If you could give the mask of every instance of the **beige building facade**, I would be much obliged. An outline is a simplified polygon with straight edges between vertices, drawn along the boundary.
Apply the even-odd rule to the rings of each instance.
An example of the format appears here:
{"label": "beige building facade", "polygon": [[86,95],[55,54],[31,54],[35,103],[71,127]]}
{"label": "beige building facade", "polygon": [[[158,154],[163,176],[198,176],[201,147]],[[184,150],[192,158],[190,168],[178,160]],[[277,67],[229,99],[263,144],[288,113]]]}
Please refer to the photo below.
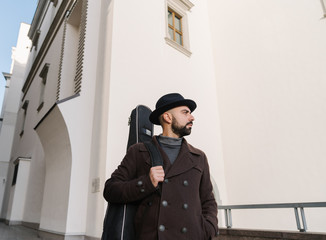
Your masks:
{"label": "beige building facade", "polygon": [[[324,202],[326,198],[325,182],[326,130],[325,92],[326,88],[326,24],[323,0],[269,0],[264,2],[256,0],[237,1],[233,0],[163,0],[159,1],[107,0],[40,0],[30,27],[25,34],[31,40],[20,80],[22,84],[6,95],[6,106],[11,102],[10,97],[17,98],[16,118],[9,152],[1,164],[6,164],[3,179],[1,218],[9,224],[23,224],[40,230],[43,235],[56,235],[64,239],[98,239],[101,234],[106,204],[102,196],[104,184],[124,156],[128,137],[128,118],[131,111],[137,104],[144,104],[153,109],[158,98],[166,93],[177,92],[197,102],[193,134],[186,139],[207,154],[216,198],[219,205],[309,202]],[[284,230],[297,230],[292,209],[268,211],[234,211],[233,226],[240,228]],[[326,208],[305,209],[309,231],[325,232]],[[1,130],[1,149],[6,148],[3,133],[5,116]],[[224,227],[224,214],[222,209],[219,213],[220,227]],[[20,70],[14,66],[12,70],[11,83],[15,72]],[[155,134],[160,134],[160,129],[155,127]]]}

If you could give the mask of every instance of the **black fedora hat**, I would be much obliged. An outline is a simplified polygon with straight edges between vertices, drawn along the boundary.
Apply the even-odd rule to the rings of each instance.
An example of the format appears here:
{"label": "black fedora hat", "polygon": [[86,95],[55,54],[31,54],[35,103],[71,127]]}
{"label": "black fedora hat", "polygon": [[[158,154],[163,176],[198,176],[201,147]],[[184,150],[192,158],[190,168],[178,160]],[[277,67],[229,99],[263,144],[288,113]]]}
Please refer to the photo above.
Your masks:
{"label": "black fedora hat", "polygon": [[170,93],[163,96],[157,101],[156,105],[156,109],[150,114],[149,118],[150,120],[153,124],[160,125],[159,118],[160,115],[169,110],[173,108],[181,106],[185,106],[189,107],[190,111],[193,112],[196,108],[197,107],[196,103],[192,100],[188,99],[184,99],[184,98],[181,94],[177,93]]}

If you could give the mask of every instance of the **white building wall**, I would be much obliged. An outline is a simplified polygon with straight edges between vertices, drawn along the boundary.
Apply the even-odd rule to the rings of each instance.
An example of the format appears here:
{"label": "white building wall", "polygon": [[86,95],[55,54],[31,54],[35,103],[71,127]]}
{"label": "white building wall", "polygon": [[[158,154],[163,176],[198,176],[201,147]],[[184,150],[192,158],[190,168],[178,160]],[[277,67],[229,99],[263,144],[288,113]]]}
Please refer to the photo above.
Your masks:
{"label": "white building wall", "polygon": [[[323,11],[320,0],[296,0],[284,1],[280,0],[262,1],[255,0],[239,1],[232,0],[222,1],[208,0],[212,32],[218,98],[220,113],[228,204],[280,203],[325,201],[326,195],[325,180],[326,128],[324,123],[326,119],[325,103],[326,77],[326,43],[325,19],[322,19]],[[234,227],[285,229],[297,230],[293,210],[287,211],[244,211],[242,216],[233,215]],[[326,216],[325,209],[306,210],[309,231],[326,231],[323,223]]]}
{"label": "white building wall", "polygon": [[[67,218],[66,227],[64,233],[70,235],[89,235],[86,231],[86,224],[88,223],[92,228],[101,229],[103,219],[103,215],[99,217],[100,221],[97,226],[97,218],[90,219],[87,223],[88,200],[95,194],[98,198],[102,197],[102,193],[98,191],[91,193],[92,180],[99,177],[98,174],[90,176],[90,166],[96,163],[97,159],[93,159],[91,155],[92,147],[98,150],[99,146],[93,146],[92,141],[98,137],[93,135],[93,127],[94,112],[95,90],[97,78],[97,67],[98,53],[102,50],[97,48],[99,39],[98,40],[100,25],[99,23],[100,19],[99,14],[101,10],[101,1],[89,3],[87,7],[87,21],[85,41],[85,45],[82,75],[83,75],[80,94],[74,98],[63,102],[58,105],[64,119],[67,129],[71,146],[71,169],[69,187],[67,210]],[[76,62],[76,55],[71,54],[68,48],[64,55],[64,61],[69,62]],[[62,78],[63,81],[73,81],[68,71]],[[89,205],[93,211],[97,208],[97,205]],[[102,215],[105,209],[101,208]]]}
{"label": "white building wall", "polygon": [[[109,92],[108,96],[109,100],[107,152],[107,178],[121,161],[125,153],[129,129],[127,123],[131,111],[137,104],[144,104],[153,109],[159,97],[170,92],[180,92],[184,97],[193,99],[198,103],[198,108],[194,113],[195,119],[194,128],[191,136],[187,137],[190,143],[206,152],[211,168],[212,175],[217,185],[222,202],[227,199],[224,178],[224,168],[222,158],[218,109],[216,94],[216,86],[212,52],[210,41],[210,33],[206,2],[197,2],[188,14],[190,47],[192,54],[190,58],[168,45],[164,40],[166,31],[165,26],[166,3],[162,1],[125,1],[121,2],[115,1],[114,4],[111,63],[111,72],[103,77],[110,80]],[[145,14],[140,14],[143,9],[151,9]],[[155,135],[161,132],[160,128],[155,128]]]}
{"label": "white building wall", "polygon": [[0,141],[1,161],[8,162],[10,157],[11,149],[13,138],[13,133],[20,104],[20,90],[22,87],[23,82],[23,78],[25,71],[25,67],[30,47],[30,41],[27,36],[30,25],[23,23],[20,26],[20,30],[17,42],[16,48],[13,48],[12,57],[13,62],[12,67],[13,65],[12,75],[10,81],[10,87],[6,96],[5,104],[3,107],[3,116],[4,120],[3,125],[1,130]]}
{"label": "white building wall", "polygon": [[[57,50],[61,48],[60,44],[62,41],[62,29],[60,29],[57,34],[57,38],[53,41],[48,53],[44,58],[29,90],[25,97],[25,100],[29,100],[28,113],[29,114],[26,120],[26,129],[22,138],[23,139],[17,139],[17,148],[15,152],[16,155],[29,156],[32,158],[31,165],[31,176],[29,180],[24,218],[24,222],[35,223],[40,223],[41,219],[41,213],[43,198],[45,175],[46,175],[45,168],[45,164],[43,147],[37,134],[34,129],[38,123],[55,103],[56,99],[56,92],[58,81],[60,51]],[[37,110],[41,103],[40,95],[42,82],[42,79],[39,75],[45,64],[49,64],[49,68],[47,76],[47,80],[44,93],[43,106],[38,112]]]}
{"label": "white building wall", "polygon": [[[107,123],[109,108],[109,97],[110,83],[112,40],[113,17],[114,13],[114,1],[102,1],[100,6],[97,6],[97,11],[93,10],[93,13],[97,14],[100,18],[98,33],[98,47],[92,47],[93,51],[97,51],[96,78],[91,81],[96,81],[94,101],[93,128],[92,137],[91,162],[89,170],[88,207],[87,212],[86,235],[99,237],[103,229],[103,223],[106,205],[102,195],[104,183],[107,177],[106,173],[107,145],[107,131],[108,127]],[[99,180],[99,188],[96,187],[96,181]]]}
{"label": "white building wall", "polygon": [[[62,40],[62,31],[58,30],[58,37],[53,41],[52,45],[40,66],[28,91],[22,102],[29,100],[24,130],[24,134],[20,136],[21,129],[23,118],[20,117],[17,123],[14,144],[14,149],[12,155],[13,160],[20,156],[31,157],[31,173],[28,187],[24,217],[24,221],[40,224],[43,197],[45,174],[45,167],[43,147],[42,146],[38,136],[34,129],[38,123],[53,105],[56,100],[56,94],[58,74],[60,54],[60,44]],[[37,110],[40,105],[40,96],[42,79],[39,75],[46,63],[50,64],[47,76],[47,80],[45,88],[43,108],[38,112]],[[23,115],[23,110],[20,110],[20,114]]]}
{"label": "white building wall", "polygon": [[[0,135],[0,165],[2,170],[0,172],[1,173],[0,177],[1,181],[0,190],[0,210],[3,204],[3,196],[8,193],[8,189],[5,193],[6,182],[8,185],[7,172],[9,167],[9,163],[12,149],[15,130],[15,126],[20,105],[21,88],[23,84],[24,78],[25,68],[30,48],[31,43],[27,36],[27,32],[29,31],[30,25],[23,23],[21,23],[16,46],[13,50],[12,55],[12,62],[10,83],[9,87],[6,92],[4,103],[2,107],[3,121],[1,128]],[[5,218],[6,214],[2,210],[0,218]],[[8,198],[4,200],[7,203]]]}
{"label": "white building wall", "polygon": [[[212,118],[218,122],[218,115],[215,89],[216,89],[210,44],[202,44],[201,36],[208,41],[210,36],[207,28],[200,27],[208,24],[208,18],[197,19],[196,14],[200,15],[207,11],[206,3],[197,3],[189,14],[190,49],[193,53],[190,58],[166,44],[164,40],[165,34],[165,19],[166,7],[164,2],[143,1],[139,2],[128,1],[122,3],[114,2],[114,17],[110,83],[109,110],[109,119],[108,148],[112,154],[116,152],[117,156],[109,159],[115,159],[112,161],[108,161],[110,170],[114,170],[125,154],[126,146],[122,144],[115,144],[114,140],[126,144],[128,133],[127,121],[131,110],[138,104],[142,103],[154,109],[157,99],[167,92],[179,92],[187,98],[193,98],[198,104],[198,108],[194,113],[196,119],[193,132],[189,138],[190,142],[206,151],[212,164],[217,163],[222,160],[218,157],[222,153],[218,153],[219,145],[219,124],[208,125],[204,120]],[[145,7],[152,10],[145,14],[138,14],[136,8],[140,10]],[[211,143],[207,142],[203,143],[202,139],[208,137],[208,132]],[[127,120],[125,126],[120,123],[122,118]],[[158,31],[147,31],[154,28]],[[158,127],[156,134],[161,133]],[[121,31],[127,28],[131,31]],[[130,109],[123,112],[122,109]]]}
{"label": "white building wall", "polygon": [[[84,59],[91,60],[93,65],[97,66],[96,72],[92,72],[92,81],[96,81],[94,113],[93,127],[91,161],[89,184],[88,220],[86,235],[99,237],[101,233],[106,204],[102,196],[103,187],[105,181],[120,162],[125,154],[129,128],[128,123],[128,118],[132,109],[139,104],[144,104],[153,109],[158,98],[169,92],[179,92],[186,97],[194,99],[198,104],[198,108],[195,113],[195,118],[198,114],[193,133],[189,138],[189,142],[202,149],[207,153],[211,166],[212,173],[218,185],[221,199],[226,197],[225,193],[222,156],[219,135],[219,124],[208,125],[204,120],[208,115],[218,121],[215,80],[210,45],[202,45],[198,35],[198,30],[210,41],[209,28],[200,29],[200,25],[208,25],[208,18],[204,18],[201,23],[190,25],[190,44],[193,54],[191,59],[165,43],[165,20],[166,6],[165,2],[142,1],[137,3],[133,1],[103,1],[101,6],[89,5],[88,24],[94,26],[91,22],[100,21],[100,30],[96,28],[87,29],[87,37],[99,38],[93,42],[91,55]],[[91,184],[96,178],[100,179],[101,192],[93,193]],[[197,15],[207,11],[206,3],[198,3]],[[208,134],[212,138],[212,142],[203,144],[202,138],[207,138]],[[145,8],[152,9],[145,15],[140,15],[139,12]],[[207,62],[207,64],[197,67],[198,62]],[[99,15],[102,19],[96,19],[92,14]],[[195,9],[189,15],[189,19],[193,17]],[[81,91],[80,102],[83,96],[85,90]],[[160,129],[156,127],[156,134],[160,134]],[[85,87],[85,80],[90,78],[84,77],[83,86]],[[213,98],[206,98],[210,93]],[[84,64],[90,68],[91,64]],[[149,30],[154,28],[158,31]],[[106,174],[102,171],[106,169]]]}

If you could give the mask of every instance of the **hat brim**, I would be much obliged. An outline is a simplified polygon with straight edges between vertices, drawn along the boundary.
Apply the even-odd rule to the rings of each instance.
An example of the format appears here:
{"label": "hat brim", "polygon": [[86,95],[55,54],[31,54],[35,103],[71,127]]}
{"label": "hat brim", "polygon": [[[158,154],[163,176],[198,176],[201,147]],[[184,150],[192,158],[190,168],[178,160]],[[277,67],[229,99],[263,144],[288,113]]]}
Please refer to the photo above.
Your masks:
{"label": "hat brim", "polygon": [[160,108],[155,109],[150,115],[149,118],[152,123],[156,125],[161,125],[159,120],[159,116],[165,112],[173,108],[181,106],[185,106],[189,107],[190,111],[193,112],[196,108],[197,107],[196,103],[192,100],[188,99],[184,99],[184,100],[177,101],[160,107]]}

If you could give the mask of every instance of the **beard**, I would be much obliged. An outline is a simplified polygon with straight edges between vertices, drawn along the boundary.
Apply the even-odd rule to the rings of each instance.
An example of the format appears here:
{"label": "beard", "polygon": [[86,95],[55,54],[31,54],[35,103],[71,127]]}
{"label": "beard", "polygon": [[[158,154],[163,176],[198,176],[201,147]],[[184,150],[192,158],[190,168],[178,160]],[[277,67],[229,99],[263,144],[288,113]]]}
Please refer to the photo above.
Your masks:
{"label": "beard", "polygon": [[181,138],[185,136],[190,135],[192,129],[191,127],[187,128],[188,123],[189,124],[192,124],[192,122],[188,122],[186,125],[182,126],[179,125],[177,121],[174,117],[173,115],[172,117],[172,123],[171,127],[173,132],[174,133],[180,137],[178,138]]}

